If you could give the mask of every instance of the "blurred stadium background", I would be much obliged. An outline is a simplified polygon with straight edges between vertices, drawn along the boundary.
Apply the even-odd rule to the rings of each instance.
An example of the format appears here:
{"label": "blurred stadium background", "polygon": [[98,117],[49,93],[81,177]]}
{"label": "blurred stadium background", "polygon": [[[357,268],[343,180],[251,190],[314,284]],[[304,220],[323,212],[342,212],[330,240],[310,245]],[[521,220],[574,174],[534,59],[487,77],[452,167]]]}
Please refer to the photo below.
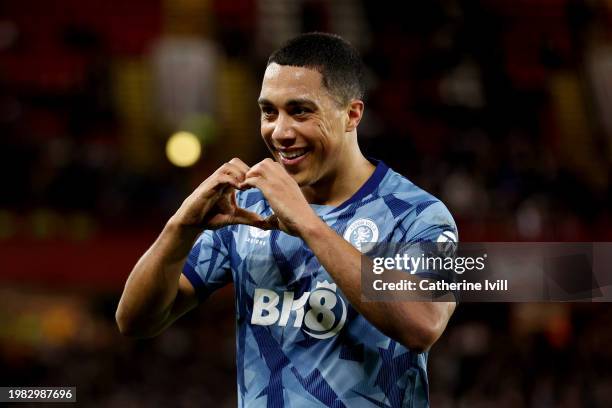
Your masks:
{"label": "blurred stadium background", "polygon": [[[237,155],[252,165],[267,155],[259,137],[256,98],[268,53],[298,32],[320,30],[340,33],[360,49],[368,65],[369,97],[359,135],[364,149],[444,200],[457,220],[462,241],[612,241],[612,2],[608,0],[442,0],[397,4],[366,0],[172,0],[3,0],[0,7],[0,385],[77,385],[79,403],[88,406],[232,406],[236,405],[232,288],[226,288],[157,339],[136,341],[120,337],[112,319],[124,280],[135,262],[185,196],[219,164]],[[606,304],[462,304],[430,356],[431,398],[434,407],[549,407],[612,407],[612,309]]]}

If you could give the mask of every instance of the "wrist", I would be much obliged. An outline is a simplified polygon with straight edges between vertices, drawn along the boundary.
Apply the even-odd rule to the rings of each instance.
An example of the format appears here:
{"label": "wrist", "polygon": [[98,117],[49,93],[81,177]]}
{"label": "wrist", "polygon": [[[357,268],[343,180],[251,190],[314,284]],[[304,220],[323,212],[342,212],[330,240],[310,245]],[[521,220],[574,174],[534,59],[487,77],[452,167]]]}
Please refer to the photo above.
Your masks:
{"label": "wrist", "polygon": [[306,242],[315,239],[319,238],[330,229],[328,225],[320,218],[318,217],[316,213],[312,212],[312,217],[309,217],[302,222],[300,227],[299,234],[302,239]]}
{"label": "wrist", "polygon": [[154,243],[152,247],[164,263],[171,264],[176,262],[183,263],[198,236],[202,231],[194,227],[184,226],[171,217]]}
{"label": "wrist", "polygon": [[202,232],[202,228],[194,225],[185,224],[180,221],[176,216],[172,216],[166,223],[163,229],[162,234],[173,238],[182,241],[193,241]]}

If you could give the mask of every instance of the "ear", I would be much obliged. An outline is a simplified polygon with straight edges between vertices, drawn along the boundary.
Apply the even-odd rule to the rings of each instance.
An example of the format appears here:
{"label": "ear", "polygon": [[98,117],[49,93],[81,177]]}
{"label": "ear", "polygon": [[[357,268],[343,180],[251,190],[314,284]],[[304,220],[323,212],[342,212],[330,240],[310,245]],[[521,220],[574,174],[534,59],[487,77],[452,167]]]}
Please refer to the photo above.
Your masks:
{"label": "ear", "polygon": [[346,132],[351,132],[355,130],[359,124],[363,115],[364,109],[364,102],[358,99],[353,99],[349,104],[347,110],[347,118],[348,118],[345,129]]}

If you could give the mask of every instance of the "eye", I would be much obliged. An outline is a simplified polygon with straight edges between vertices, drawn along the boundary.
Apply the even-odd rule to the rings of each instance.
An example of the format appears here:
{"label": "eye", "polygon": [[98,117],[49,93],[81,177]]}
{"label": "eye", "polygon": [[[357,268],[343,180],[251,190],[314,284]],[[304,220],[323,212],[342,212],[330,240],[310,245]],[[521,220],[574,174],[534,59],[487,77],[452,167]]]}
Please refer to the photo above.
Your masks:
{"label": "eye", "polygon": [[275,114],[276,116],[276,111],[273,107],[269,106],[263,106],[259,109],[261,109],[261,114],[263,118],[268,119],[272,118]]}
{"label": "eye", "polygon": [[305,107],[300,106],[296,106],[298,107],[293,108],[291,112],[292,115],[297,116],[303,116],[308,114],[312,112],[313,111]]}

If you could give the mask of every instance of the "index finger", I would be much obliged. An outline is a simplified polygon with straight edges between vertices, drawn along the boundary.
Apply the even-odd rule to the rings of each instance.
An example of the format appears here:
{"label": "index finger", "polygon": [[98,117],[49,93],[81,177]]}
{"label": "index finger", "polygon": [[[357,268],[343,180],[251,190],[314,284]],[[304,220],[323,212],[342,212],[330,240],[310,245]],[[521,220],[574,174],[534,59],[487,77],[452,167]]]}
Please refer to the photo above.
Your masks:
{"label": "index finger", "polygon": [[245,173],[251,168],[240,159],[235,157],[228,162],[238,167],[239,169]]}

